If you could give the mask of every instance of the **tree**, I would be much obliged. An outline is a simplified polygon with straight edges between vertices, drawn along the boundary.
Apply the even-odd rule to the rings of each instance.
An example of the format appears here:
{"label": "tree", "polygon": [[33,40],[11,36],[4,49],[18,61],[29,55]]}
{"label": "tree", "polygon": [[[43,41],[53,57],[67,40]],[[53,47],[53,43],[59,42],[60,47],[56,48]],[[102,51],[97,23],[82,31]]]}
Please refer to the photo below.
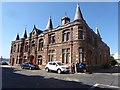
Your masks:
{"label": "tree", "polygon": [[110,64],[113,66],[117,64],[117,62],[112,55],[111,57],[110,55]]}

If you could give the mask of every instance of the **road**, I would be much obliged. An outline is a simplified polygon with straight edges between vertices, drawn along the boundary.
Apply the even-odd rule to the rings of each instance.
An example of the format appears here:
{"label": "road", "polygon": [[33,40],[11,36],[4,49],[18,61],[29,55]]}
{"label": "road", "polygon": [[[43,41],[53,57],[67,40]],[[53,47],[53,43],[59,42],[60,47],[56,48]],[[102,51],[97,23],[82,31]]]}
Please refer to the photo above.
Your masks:
{"label": "road", "polygon": [[54,73],[52,72],[48,73],[44,70],[27,70],[19,68],[13,67],[2,67],[2,86],[3,90],[5,88],[83,88],[92,90],[95,89],[103,89],[105,90],[118,89],[118,74],[116,73],[102,73],[84,74],[79,73],[71,74],[60,74]]}

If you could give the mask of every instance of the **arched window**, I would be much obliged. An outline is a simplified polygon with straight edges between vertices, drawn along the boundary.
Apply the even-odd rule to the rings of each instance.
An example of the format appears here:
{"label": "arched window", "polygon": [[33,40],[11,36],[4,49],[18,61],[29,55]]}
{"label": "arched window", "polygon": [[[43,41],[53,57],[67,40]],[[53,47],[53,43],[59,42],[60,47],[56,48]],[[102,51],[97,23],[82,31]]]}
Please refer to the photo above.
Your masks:
{"label": "arched window", "polygon": [[16,43],[14,46],[14,52],[16,52]]}
{"label": "arched window", "polygon": [[17,51],[19,54],[19,43],[18,45]]}
{"label": "arched window", "polygon": [[28,52],[28,42],[26,42],[25,45],[25,52]]}
{"label": "arched window", "polygon": [[42,51],[43,49],[43,39],[41,39],[39,40],[38,51]]}
{"label": "arched window", "polygon": [[81,46],[79,49],[79,62],[81,62],[82,64],[84,57],[84,50]]}
{"label": "arched window", "polygon": [[67,31],[63,31],[63,39],[62,40],[63,42],[71,40],[70,39],[70,30],[65,30]]}

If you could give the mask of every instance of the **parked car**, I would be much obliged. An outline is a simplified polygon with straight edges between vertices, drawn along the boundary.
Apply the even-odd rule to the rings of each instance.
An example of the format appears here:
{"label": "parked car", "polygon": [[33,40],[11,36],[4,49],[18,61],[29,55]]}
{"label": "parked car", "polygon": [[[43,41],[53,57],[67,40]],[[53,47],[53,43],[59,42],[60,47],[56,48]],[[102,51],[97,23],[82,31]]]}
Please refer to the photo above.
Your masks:
{"label": "parked car", "polygon": [[52,62],[47,62],[49,63],[45,66],[45,70],[48,72],[51,71],[57,71],[58,74],[59,72],[59,74],[63,72],[68,72],[68,74],[70,70],[69,66],[66,65],[58,61],[50,61]]}
{"label": "parked car", "polygon": [[22,69],[31,69],[29,70],[35,69],[39,69],[39,66],[35,64],[33,64],[30,62],[27,62],[23,63],[20,65]]}
{"label": "parked car", "polygon": [[0,64],[1,65],[7,65],[9,64],[5,61],[1,61]]}

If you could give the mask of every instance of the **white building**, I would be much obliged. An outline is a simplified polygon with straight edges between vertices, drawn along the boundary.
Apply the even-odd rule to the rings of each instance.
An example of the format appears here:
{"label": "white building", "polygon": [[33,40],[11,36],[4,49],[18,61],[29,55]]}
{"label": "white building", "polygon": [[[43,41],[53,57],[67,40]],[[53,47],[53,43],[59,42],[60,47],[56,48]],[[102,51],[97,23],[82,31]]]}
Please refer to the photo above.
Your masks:
{"label": "white building", "polygon": [[115,53],[113,56],[115,60],[119,63],[120,63],[120,53]]}

